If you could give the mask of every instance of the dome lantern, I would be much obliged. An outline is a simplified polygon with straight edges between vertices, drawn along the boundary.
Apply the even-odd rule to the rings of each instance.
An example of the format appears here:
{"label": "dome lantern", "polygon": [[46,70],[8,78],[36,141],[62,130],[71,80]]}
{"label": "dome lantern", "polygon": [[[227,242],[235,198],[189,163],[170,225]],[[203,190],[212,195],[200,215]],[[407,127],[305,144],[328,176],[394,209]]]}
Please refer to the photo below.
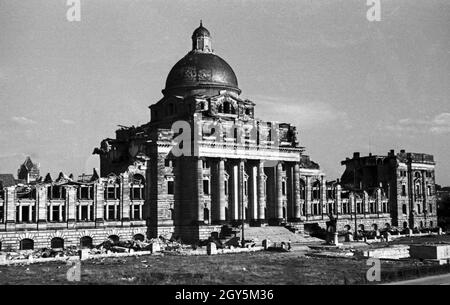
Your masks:
{"label": "dome lantern", "polygon": [[165,87],[161,92],[165,95],[171,95],[186,96],[192,94],[199,94],[199,92],[204,95],[216,95],[224,90],[235,93],[239,95],[241,91],[238,86],[237,78],[231,66],[224,60],[216,54],[212,52],[211,43],[211,37],[209,31],[204,27],[200,21],[200,26],[192,33],[192,40],[193,46],[191,51],[190,51],[172,67],[167,77]]}
{"label": "dome lantern", "polygon": [[205,28],[203,27],[202,22],[200,19],[200,26],[193,32],[192,39],[192,51],[195,51],[207,53],[212,53],[211,41],[211,37],[209,31]]}

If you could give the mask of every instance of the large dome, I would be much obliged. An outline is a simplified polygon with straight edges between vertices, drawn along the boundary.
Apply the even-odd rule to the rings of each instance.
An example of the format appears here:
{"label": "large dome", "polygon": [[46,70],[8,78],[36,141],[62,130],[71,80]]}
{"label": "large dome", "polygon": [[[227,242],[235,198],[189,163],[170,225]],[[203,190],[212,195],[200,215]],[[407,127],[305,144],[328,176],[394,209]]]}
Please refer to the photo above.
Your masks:
{"label": "large dome", "polygon": [[239,94],[241,92],[238,86],[237,78],[233,70],[227,62],[212,52],[210,36],[209,31],[200,24],[200,27],[195,30],[192,36],[193,47],[191,51],[174,65],[168,75],[163,93],[168,94],[173,93],[180,94],[194,90],[200,89],[225,90],[230,90]]}
{"label": "large dome", "polygon": [[176,63],[169,73],[166,81],[166,85],[164,91],[168,92],[173,90],[182,89],[190,90],[203,88],[208,89],[228,89],[240,93],[237,78],[234,72],[228,63],[218,56],[211,53],[202,53],[191,51],[186,56]]}

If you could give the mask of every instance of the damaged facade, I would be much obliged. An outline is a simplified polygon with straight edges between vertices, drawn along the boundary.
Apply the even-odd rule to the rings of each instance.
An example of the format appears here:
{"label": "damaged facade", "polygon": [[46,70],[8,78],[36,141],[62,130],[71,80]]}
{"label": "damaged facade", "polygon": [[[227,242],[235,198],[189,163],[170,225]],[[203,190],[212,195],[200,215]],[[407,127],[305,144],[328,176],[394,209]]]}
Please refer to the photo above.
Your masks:
{"label": "damaged facade", "polygon": [[[338,217],[337,230],[374,230],[391,226],[430,227],[437,225],[434,180],[434,163],[433,156],[422,154],[391,153],[387,156],[353,157],[342,162],[347,167],[340,181],[327,181],[318,164],[310,160],[300,145],[296,127],[287,123],[265,122],[257,118],[255,109],[257,102],[242,98],[235,74],[229,65],[212,51],[210,32],[201,25],[192,35],[192,50],[173,67],[168,75],[161,100],[150,106],[150,121],[142,126],[118,128],[115,139],[104,139],[94,153],[100,155],[100,175],[75,179],[61,174],[55,181],[49,176],[26,184],[4,188],[0,196],[0,241],[3,247],[21,248],[24,239],[30,240],[42,247],[51,247],[53,238],[58,238],[66,244],[99,243],[112,235],[124,238],[175,236],[187,241],[195,241],[208,238],[214,232],[220,233],[224,226],[235,226],[244,223],[251,226],[284,226],[301,234],[319,227],[325,228],[330,214]],[[175,152],[175,148],[190,152],[181,156]]]}

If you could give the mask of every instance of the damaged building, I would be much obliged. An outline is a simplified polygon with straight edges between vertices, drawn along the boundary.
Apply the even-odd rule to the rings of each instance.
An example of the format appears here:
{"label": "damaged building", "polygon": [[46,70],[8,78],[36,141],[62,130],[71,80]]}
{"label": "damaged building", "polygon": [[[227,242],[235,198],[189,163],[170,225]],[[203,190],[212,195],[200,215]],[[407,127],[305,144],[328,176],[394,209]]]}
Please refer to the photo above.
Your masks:
{"label": "damaged building", "polygon": [[[234,71],[227,62],[213,52],[210,32],[201,25],[192,34],[192,48],[169,72],[161,99],[149,107],[150,119],[145,125],[118,128],[115,138],[104,139],[94,151],[100,157],[100,171],[77,179],[62,173],[54,180],[49,174],[44,178],[31,177],[26,183],[3,188],[0,192],[0,241],[3,248],[52,247],[56,245],[90,245],[102,242],[107,238],[122,239],[163,237],[178,237],[187,242],[202,240],[227,228],[238,226],[283,226],[299,234],[325,227],[330,215],[337,217],[337,230],[376,230],[393,226],[406,227],[432,227],[437,224],[433,156],[402,152],[396,154],[392,151],[386,156],[361,157],[357,154],[341,163],[346,167],[341,179],[328,182],[318,163],[312,161],[300,144],[296,127],[288,123],[268,122],[258,119],[256,109],[258,102],[243,98]],[[26,161],[21,169],[36,174],[35,169]]]}

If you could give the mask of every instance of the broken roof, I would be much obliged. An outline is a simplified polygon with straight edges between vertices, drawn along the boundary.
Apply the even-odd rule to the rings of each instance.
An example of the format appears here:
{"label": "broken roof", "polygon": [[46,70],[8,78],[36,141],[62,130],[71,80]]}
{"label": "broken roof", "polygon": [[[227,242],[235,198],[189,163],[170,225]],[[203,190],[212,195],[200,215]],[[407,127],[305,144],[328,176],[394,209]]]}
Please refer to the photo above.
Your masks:
{"label": "broken roof", "polygon": [[0,188],[8,187],[12,186],[16,184],[16,179],[15,179],[13,174],[0,174]]}

